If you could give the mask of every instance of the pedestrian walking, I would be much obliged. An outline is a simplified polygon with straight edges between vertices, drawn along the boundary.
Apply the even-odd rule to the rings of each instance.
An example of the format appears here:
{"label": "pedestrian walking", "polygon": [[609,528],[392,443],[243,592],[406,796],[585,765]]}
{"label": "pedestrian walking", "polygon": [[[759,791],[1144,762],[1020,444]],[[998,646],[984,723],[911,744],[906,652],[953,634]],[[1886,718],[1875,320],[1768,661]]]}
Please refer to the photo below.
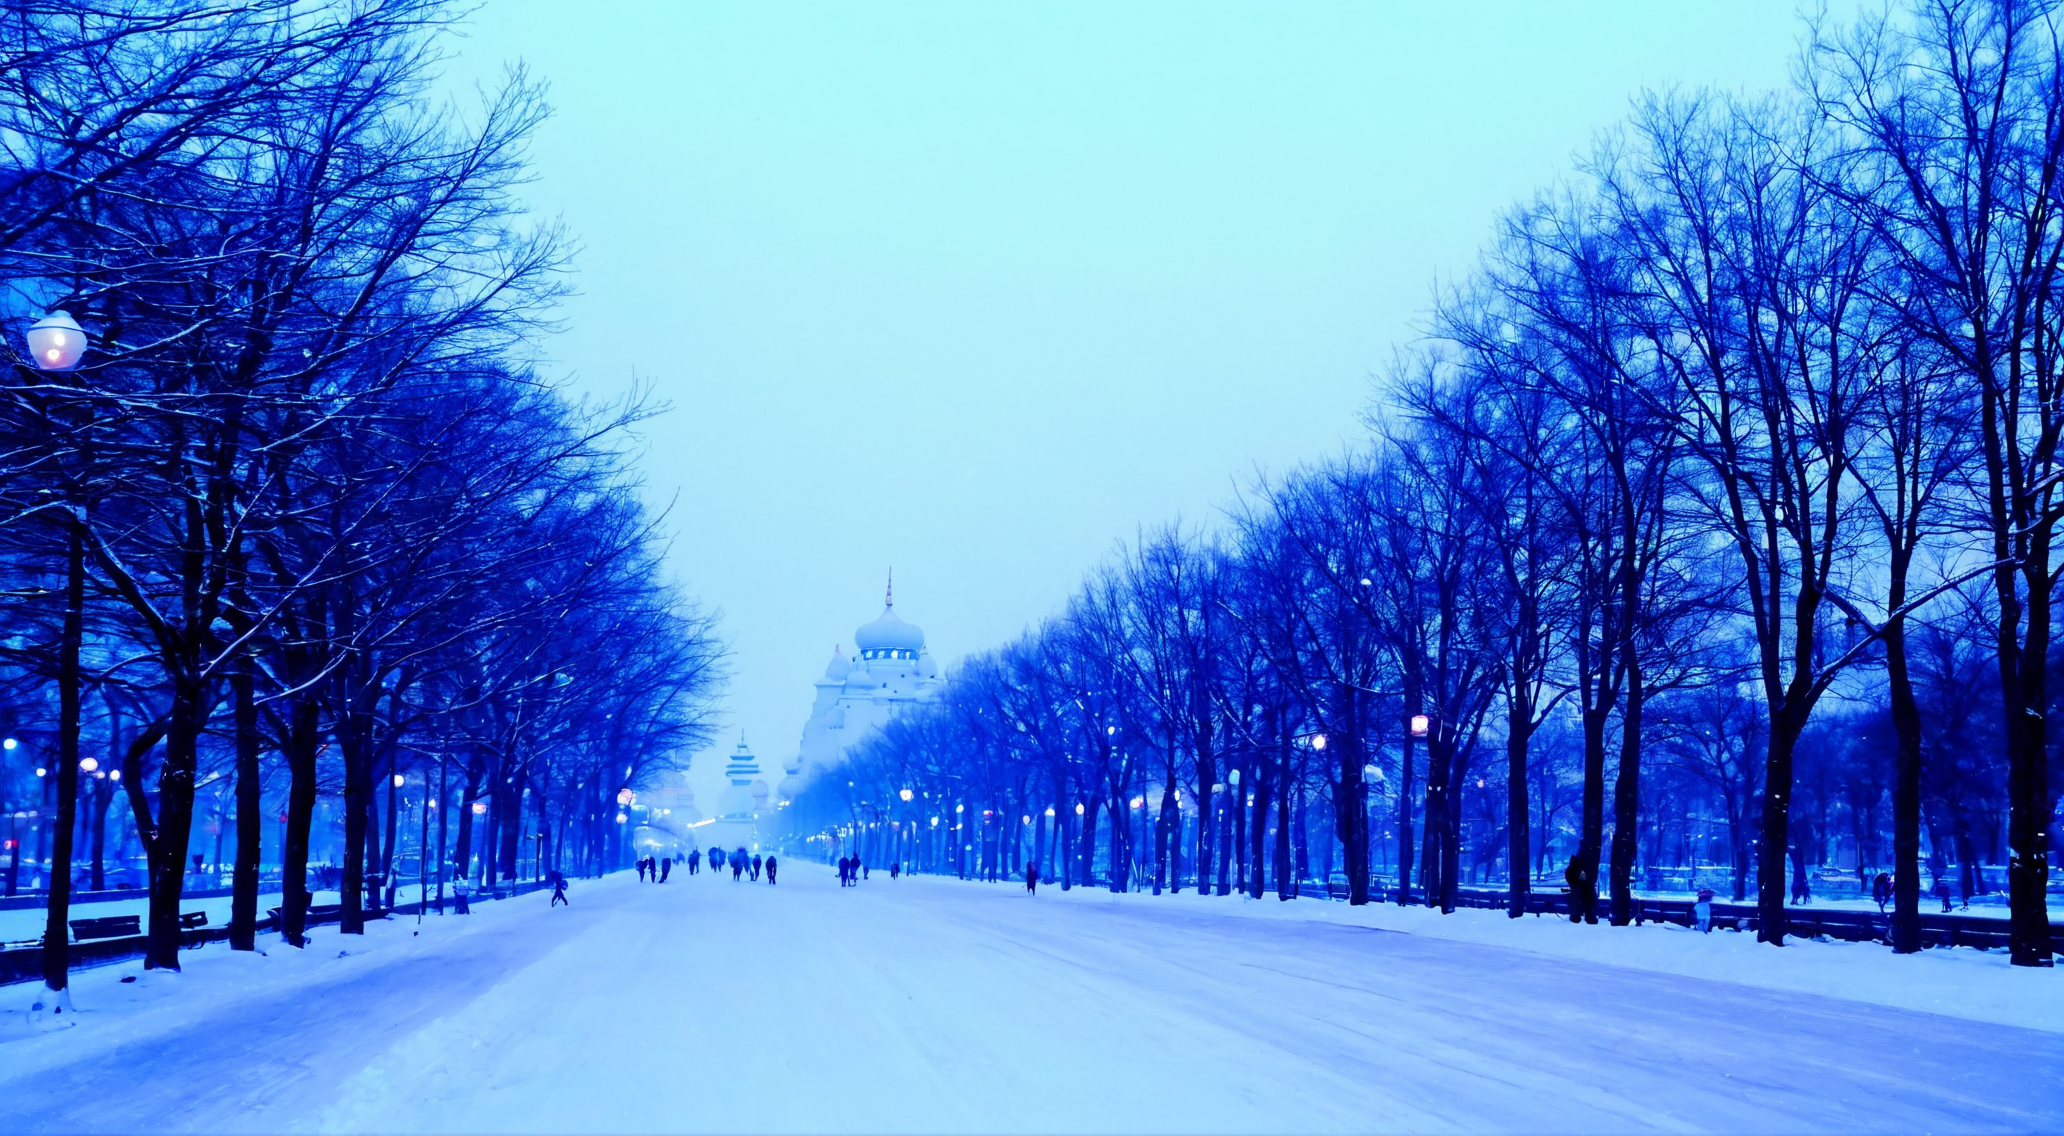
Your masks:
{"label": "pedestrian walking", "polygon": [[892,861],[889,871],[892,881],[898,878],[900,873],[900,861]]}
{"label": "pedestrian walking", "polygon": [[1710,888],[1700,888],[1697,894],[1697,900],[1693,906],[1694,926],[1700,933],[1711,933],[1711,909],[1714,894]]}
{"label": "pedestrian walking", "polygon": [[837,862],[837,868],[839,883],[842,888],[848,886],[850,866],[848,857],[841,855]]}
{"label": "pedestrian walking", "polygon": [[646,863],[645,859],[641,857],[636,860],[634,865],[639,877],[640,882],[644,882],[646,870]]}
{"label": "pedestrian walking", "polygon": [[733,852],[730,857],[730,861],[732,872],[732,877],[735,883],[741,879],[748,864],[747,855],[744,849],[740,848]]}
{"label": "pedestrian walking", "polygon": [[751,859],[750,876],[753,882],[757,882],[761,873],[762,863],[762,857],[758,854],[754,854]]}
{"label": "pedestrian walking", "polygon": [[867,867],[856,854],[854,859],[860,874],[860,879],[865,880],[867,877]]}
{"label": "pedestrian walking", "polygon": [[1038,868],[1036,864],[1028,862],[1025,866],[1026,889],[1028,893],[1036,895],[1036,889],[1039,878]]}
{"label": "pedestrian walking", "polygon": [[688,861],[688,872],[691,876],[698,873],[701,854],[700,850],[696,849],[691,851]]}
{"label": "pedestrian walking", "polygon": [[1580,854],[1571,856],[1565,875],[1569,890],[1570,915],[1572,922],[1596,923],[1596,909],[1597,891],[1595,877],[1588,859]]}
{"label": "pedestrian walking", "polygon": [[1872,897],[1877,904],[1882,915],[1892,895],[1892,883],[1889,874],[1880,872],[1872,881],[1871,890]]}
{"label": "pedestrian walking", "polygon": [[553,878],[553,892],[549,906],[571,905],[566,895],[567,880],[563,875],[555,870],[552,874]]}
{"label": "pedestrian walking", "polygon": [[771,886],[776,883],[777,862],[775,856],[769,855],[765,861],[765,869],[767,881]]}
{"label": "pedestrian walking", "polygon": [[670,874],[672,863],[671,857],[661,859],[660,863],[659,882],[665,882]]}
{"label": "pedestrian walking", "polygon": [[1935,879],[1933,893],[1940,901],[1942,914],[1951,912],[1951,889],[1945,876],[1938,875]]}

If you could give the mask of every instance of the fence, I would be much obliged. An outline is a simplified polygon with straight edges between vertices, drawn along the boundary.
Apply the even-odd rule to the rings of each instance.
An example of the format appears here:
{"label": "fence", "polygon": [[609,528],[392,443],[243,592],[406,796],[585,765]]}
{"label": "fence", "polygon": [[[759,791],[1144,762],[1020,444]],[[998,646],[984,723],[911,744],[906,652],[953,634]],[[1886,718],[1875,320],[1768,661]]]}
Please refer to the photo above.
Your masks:
{"label": "fence", "polygon": [[[74,971],[119,963],[143,955],[147,936],[138,935],[71,943],[70,950],[71,967]],[[0,950],[0,986],[40,979],[42,971],[42,950],[40,944]],[[186,948],[197,949],[207,944],[227,941],[229,930],[226,924],[181,932]],[[471,902],[515,897],[550,886],[545,882],[533,880],[498,888],[493,892],[473,891]],[[367,911],[367,919],[416,914],[423,905],[413,901],[384,911]],[[326,909],[310,912],[305,924],[315,926],[338,922],[340,912]],[[265,913],[257,920],[258,935],[278,932],[278,923],[274,916]],[[122,898],[141,899],[144,893],[130,892]],[[203,893],[188,893],[181,898],[201,898]],[[437,900],[431,899],[430,906],[435,908]]]}
{"label": "fence", "polygon": [[[1787,907],[1788,935],[1865,942],[1889,942],[1890,915],[1867,911]],[[1930,947],[2004,947],[2009,943],[2007,918],[1958,914],[1922,913],[1923,944]],[[1636,899],[1633,912],[1635,923],[1658,922],[1688,927],[1693,924],[1692,900]],[[1711,904],[1711,926],[1717,929],[1733,926],[1748,931],[1760,930],[1761,918],[1755,905],[1716,901]],[[1570,907],[1567,891],[1529,891],[1525,908],[1528,914],[1568,917]],[[1492,889],[1457,888],[1456,906],[1505,910],[1509,901],[1506,891]],[[2050,923],[2053,943],[2064,943],[2064,923]],[[1601,896],[1598,908],[1601,919],[1610,908],[1609,898]],[[1385,892],[1386,898],[1395,898],[1395,892]]]}

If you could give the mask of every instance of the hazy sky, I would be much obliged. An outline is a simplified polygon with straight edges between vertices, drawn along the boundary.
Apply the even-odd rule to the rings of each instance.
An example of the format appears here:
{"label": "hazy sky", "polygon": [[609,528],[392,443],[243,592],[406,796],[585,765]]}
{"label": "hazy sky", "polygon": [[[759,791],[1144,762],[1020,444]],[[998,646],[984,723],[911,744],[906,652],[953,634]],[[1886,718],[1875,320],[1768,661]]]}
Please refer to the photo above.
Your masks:
{"label": "hazy sky", "polygon": [[1803,27],[1790,3],[1460,4],[654,3],[492,0],[471,23],[449,74],[465,84],[519,61],[550,82],[555,115],[536,140],[530,202],[565,221],[582,241],[566,333],[545,346],[558,369],[600,396],[646,380],[674,409],[647,430],[643,463],[654,503],[671,506],[671,571],[722,615],[735,671],[720,745],[696,762],[698,787],[712,787],[741,726],[775,782],[832,648],[880,611],[885,574],[894,567],[898,614],[922,627],[942,664],[1009,639],[1061,605],[1086,568],[1144,525],[1216,520],[1235,483],[1352,445],[1371,378],[1411,336],[1436,281],[1467,272],[1500,210],[1553,182],[1645,85],[1781,86]]}

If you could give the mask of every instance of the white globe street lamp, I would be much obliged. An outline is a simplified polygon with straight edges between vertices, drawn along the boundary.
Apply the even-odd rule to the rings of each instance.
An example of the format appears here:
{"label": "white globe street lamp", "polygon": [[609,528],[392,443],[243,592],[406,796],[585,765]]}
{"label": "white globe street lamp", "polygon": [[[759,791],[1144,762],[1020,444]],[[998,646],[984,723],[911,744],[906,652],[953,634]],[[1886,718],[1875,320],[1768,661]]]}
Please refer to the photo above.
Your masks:
{"label": "white globe street lamp", "polygon": [[77,366],[87,345],[87,336],[79,324],[65,311],[55,311],[32,324],[26,336],[30,353],[39,369],[47,371],[69,371]]}

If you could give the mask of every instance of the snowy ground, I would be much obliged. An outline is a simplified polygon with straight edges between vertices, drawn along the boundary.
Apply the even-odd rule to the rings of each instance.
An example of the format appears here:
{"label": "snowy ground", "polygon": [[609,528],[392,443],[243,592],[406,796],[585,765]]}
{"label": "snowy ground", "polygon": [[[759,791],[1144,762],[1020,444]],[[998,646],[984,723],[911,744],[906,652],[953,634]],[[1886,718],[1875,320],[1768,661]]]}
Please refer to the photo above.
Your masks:
{"label": "snowy ground", "polygon": [[[778,888],[682,874],[660,887],[625,877],[574,886],[574,908],[548,909],[544,893],[484,905],[470,918],[386,921],[361,940],[323,929],[307,952],[272,946],[263,958],[210,947],[189,955],[186,973],[121,984],[135,964],[80,975],[76,1028],[36,1034],[19,1013],[0,1020],[0,1131],[287,1130],[594,1131],[2033,1130],[2064,1130],[2064,972],[2011,971],[2000,954],[1937,951],[1902,960],[1867,944],[1755,948],[1747,936],[1652,928],[1613,930],[1463,911],[1447,918],[1393,907],[1054,891],[921,878],[839,890],[827,869],[791,864]],[[19,1009],[31,988],[0,988],[0,1008]]]}

